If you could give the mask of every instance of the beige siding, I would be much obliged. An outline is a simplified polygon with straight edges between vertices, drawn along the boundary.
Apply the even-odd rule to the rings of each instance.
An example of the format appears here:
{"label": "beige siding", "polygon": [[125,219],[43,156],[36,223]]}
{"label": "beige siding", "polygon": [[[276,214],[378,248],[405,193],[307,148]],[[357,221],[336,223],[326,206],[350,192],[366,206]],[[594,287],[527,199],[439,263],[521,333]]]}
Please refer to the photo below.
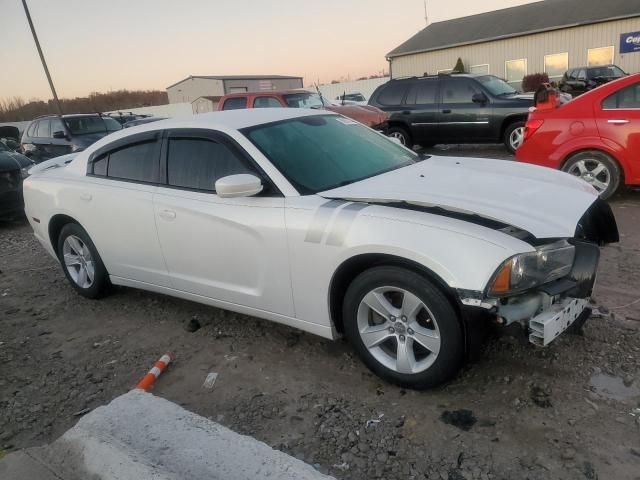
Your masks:
{"label": "beige siding", "polygon": [[224,95],[224,86],[222,80],[198,78],[189,78],[167,89],[169,103],[190,103],[202,96],[220,96]]}
{"label": "beige siding", "polygon": [[468,69],[472,65],[489,64],[490,74],[505,78],[505,61],[526,58],[528,73],[544,72],[544,55],[565,52],[569,53],[569,68],[587,65],[587,49],[614,45],[614,62],[626,71],[632,73],[640,72],[640,52],[623,54],[619,54],[620,33],[640,31],[640,17],[524,36],[520,37],[423,53],[408,55],[392,59],[392,70],[394,78],[405,76],[419,76],[425,73],[434,74],[439,70],[452,69],[460,56]]}

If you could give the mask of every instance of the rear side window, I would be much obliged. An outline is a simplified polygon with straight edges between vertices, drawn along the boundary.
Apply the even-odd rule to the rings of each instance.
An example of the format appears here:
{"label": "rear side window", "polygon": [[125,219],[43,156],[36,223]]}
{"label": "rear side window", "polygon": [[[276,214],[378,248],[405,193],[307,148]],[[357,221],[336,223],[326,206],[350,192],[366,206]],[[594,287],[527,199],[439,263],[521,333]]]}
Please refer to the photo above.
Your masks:
{"label": "rear side window", "polygon": [[281,108],[282,104],[278,100],[277,98],[273,97],[257,97],[254,101],[254,108]]}
{"label": "rear side window", "polygon": [[387,86],[383,87],[382,91],[378,95],[377,100],[379,104],[384,105],[400,105],[402,102],[409,86],[408,82],[390,82]]}
{"label": "rear side window", "polygon": [[46,119],[48,120],[40,120],[37,125],[36,135],[34,136],[41,138],[48,138],[50,135],[50,120]]}
{"label": "rear side window", "polygon": [[406,104],[415,104],[419,105],[434,104],[436,100],[437,80],[433,79],[421,80],[414,83],[407,94]]}
{"label": "rear side window", "polygon": [[640,83],[637,83],[624,88],[606,98],[602,103],[602,109],[635,109],[640,108]]}
{"label": "rear side window", "polygon": [[461,78],[451,78],[443,81],[442,92],[442,102],[451,104],[460,103],[472,103],[472,97],[477,91],[470,80]]}
{"label": "rear side window", "polygon": [[30,126],[29,127],[27,134],[30,137],[34,137],[37,129],[38,122],[32,122]]}
{"label": "rear side window", "polygon": [[230,175],[253,172],[242,159],[235,155],[231,150],[221,143],[209,139],[191,138],[171,138],[169,141],[167,163],[167,178],[169,186],[215,192],[215,182],[220,178]]}
{"label": "rear side window", "polygon": [[223,110],[243,109],[247,108],[247,97],[234,97],[226,100],[223,106]]}
{"label": "rear side window", "polygon": [[156,149],[157,143],[155,140],[124,147],[109,154],[107,170],[107,176],[115,179],[119,179],[143,182],[155,182],[157,160]]}

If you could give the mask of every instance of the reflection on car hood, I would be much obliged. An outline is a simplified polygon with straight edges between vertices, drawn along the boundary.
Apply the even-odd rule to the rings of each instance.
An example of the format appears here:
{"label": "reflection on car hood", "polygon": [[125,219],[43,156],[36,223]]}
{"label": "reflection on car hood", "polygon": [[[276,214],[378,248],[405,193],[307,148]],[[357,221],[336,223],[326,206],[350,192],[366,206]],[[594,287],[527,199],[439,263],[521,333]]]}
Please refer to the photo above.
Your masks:
{"label": "reflection on car hood", "polygon": [[405,202],[416,206],[435,207],[461,213],[474,214],[526,230],[538,238],[574,237],[577,224],[586,210],[598,197],[597,192],[586,183],[568,174],[550,169],[531,165],[499,160],[434,156],[416,164],[321,193],[323,197],[368,202]]}
{"label": "reflection on car hood", "polygon": [[326,109],[353,119],[367,126],[372,127],[380,124],[388,120],[389,116],[387,113],[375,107],[366,105],[326,105]]}
{"label": "reflection on car hood", "polygon": [[12,171],[24,168],[30,167],[34,164],[29,158],[17,152],[4,151],[0,151],[0,172]]}
{"label": "reflection on car hood", "polygon": [[77,135],[73,137],[73,144],[83,149],[91,145],[102,138],[113,132],[99,132],[101,133],[96,133],[81,135]]}

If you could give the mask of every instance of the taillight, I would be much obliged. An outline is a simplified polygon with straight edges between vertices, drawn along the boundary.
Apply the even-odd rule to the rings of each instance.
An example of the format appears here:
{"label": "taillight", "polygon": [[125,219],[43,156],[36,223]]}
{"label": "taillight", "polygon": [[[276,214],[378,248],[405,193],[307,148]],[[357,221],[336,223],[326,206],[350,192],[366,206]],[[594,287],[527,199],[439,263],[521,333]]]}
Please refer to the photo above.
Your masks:
{"label": "taillight", "polygon": [[525,141],[529,138],[541,127],[544,122],[543,120],[538,119],[536,120],[529,120],[525,123],[524,134],[524,141]]}

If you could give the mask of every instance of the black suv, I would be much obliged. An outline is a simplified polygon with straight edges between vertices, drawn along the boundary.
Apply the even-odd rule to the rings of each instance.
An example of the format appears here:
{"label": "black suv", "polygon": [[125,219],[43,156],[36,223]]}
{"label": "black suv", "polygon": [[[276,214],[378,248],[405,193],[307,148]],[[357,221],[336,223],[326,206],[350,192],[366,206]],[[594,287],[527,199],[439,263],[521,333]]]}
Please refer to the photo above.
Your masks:
{"label": "black suv", "polygon": [[394,79],[378,87],[370,97],[369,104],[390,113],[388,135],[399,139],[405,146],[412,147],[415,143],[426,148],[435,144],[468,143],[504,143],[512,153],[522,143],[525,122],[529,107],[533,106],[533,95],[520,94],[504,81],[492,75],[450,74],[443,75]]}
{"label": "black suv", "polygon": [[60,116],[53,115],[40,117],[32,121],[24,132],[21,139],[22,149],[25,154],[37,163],[55,157],[82,150],[101,138],[114,131],[122,129],[121,124],[112,118],[98,114],[72,114]]}
{"label": "black suv", "polygon": [[620,67],[611,64],[602,66],[588,67],[580,67],[567,70],[559,82],[559,87],[561,91],[577,96],[610,81],[620,78],[627,75]]}

